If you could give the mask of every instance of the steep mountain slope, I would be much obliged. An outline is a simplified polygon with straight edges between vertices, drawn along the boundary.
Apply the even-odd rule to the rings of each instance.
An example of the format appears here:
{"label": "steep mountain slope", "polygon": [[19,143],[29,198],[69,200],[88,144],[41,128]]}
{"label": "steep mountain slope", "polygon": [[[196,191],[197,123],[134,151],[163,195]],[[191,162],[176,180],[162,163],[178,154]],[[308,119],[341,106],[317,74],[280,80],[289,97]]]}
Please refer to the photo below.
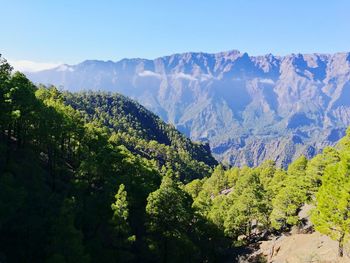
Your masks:
{"label": "steep mountain slope", "polygon": [[73,66],[63,65],[55,69],[27,74],[32,81],[60,85],[71,91],[87,89],[111,91],[116,91],[133,98],[160,116],[165,121],[172,124],[194,140],[209,141],[214,154],[220,159],[236,165],[256,165],[267,159],[276,160],[278,164],[285,165],[301,154],[312,156],[326,145],[333,145],[344,133],[346,126],[350,125],[350,53],[324,54],[294,54],[282,57],[273,55],[253,56],[237,51],[232,51],[214,54],[198,53],[177,54],[152,60],[140,59],[125,59],[118,62],[88,61]]}
{"label": "steep mountain slope", "polygon": [[111,94],[99,92],[82,92],[80,93],[65,93],[64,96],[65,103],[82,113],[87,121],[97,123],[102,127],[108,127],[112,136],[110,140],[118,144],[123,144],[133,153],[145,158],[152,160],[156,160],[160,168],[164,165],[173,169],[183,181],[188,181],[210,175],[210,170],[218,163],[211,154],[209,145],[206,143],[194,143],[178,131],[172,125],[167,124],[154,114],[136,102],[119,94]]}

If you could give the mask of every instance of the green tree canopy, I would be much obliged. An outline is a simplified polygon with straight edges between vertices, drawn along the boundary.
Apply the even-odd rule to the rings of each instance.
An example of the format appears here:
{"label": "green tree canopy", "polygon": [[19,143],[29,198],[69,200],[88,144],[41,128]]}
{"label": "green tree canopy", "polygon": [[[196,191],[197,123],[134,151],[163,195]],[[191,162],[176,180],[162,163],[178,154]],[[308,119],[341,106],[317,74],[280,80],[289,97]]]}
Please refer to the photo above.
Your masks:
{"label": "green tree canopy", "polygon": [[343,248],[345,243],[350,240],[350,157],[349,153],[342,153],[341,158],[339,163],[328,165],[322,178],[322,185],[319,189],[316,195],[316,207],[313,212],[311,218],[316,230],[331,237],[331,238],[339,242],[339,256],[343,257]]}

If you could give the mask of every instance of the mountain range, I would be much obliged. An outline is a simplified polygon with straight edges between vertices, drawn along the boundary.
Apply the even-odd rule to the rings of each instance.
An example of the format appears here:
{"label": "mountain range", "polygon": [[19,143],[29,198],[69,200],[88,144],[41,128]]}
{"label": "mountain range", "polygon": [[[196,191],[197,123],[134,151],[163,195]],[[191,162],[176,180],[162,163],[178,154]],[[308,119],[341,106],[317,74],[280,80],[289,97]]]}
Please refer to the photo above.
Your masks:
{"label": "mountain range", "polygon": [[312,157],[327,145],[333,145],[344,135],[346,127],[350,125],[350,53],[320,54],[294,54],[283,56],[276,56],[271,54],[259,56],[250,56],[246,53],[234,50],[213,54],[192,52],[161,57],[153,60],[143,59],[124,59],[117,62],[109,61],[88,60],[76,65],[62,65],[52,69],[36,72],[27,72],[27,76],[35,83],[52,84],[71,91],[98,90],[121,93],[136,100],[195,141],[209,142],[214,156],[219,160],[233,165],[244,166],[255,166],[268,159],[274,160],[278,165],[285,166],[301,154]]}

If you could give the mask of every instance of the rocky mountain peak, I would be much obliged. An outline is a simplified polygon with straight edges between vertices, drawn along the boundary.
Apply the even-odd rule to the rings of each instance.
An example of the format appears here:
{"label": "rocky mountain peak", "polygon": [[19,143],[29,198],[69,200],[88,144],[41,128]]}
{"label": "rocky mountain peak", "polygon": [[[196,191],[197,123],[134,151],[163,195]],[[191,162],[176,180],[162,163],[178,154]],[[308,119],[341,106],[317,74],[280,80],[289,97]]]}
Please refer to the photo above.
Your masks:
{"label": "rocky mountain peak", "polygon": [[209,141],[212,149],[217,158],[238,165],[256,165],[267,159],[272,159],[281,165],[285,165],[301,154],[312,156],[321,150],[324,146],[334,144],[344,133],[345,129],[350,123],[350,53],[322,54],[292,54],[285,56],[277,56],[270,54],[259,56],[253,56],[234,50],[214,54],[191,52],[161,57],[153,60],[143,59],[126,59],[116,62],[107,62],[90,60],[74,66],[63,65],[55,69],[28,74],[29,78],[35,82],[48,83],[62,86],[71,91],[86,89],[113,91],[132,97],[195,140]]}

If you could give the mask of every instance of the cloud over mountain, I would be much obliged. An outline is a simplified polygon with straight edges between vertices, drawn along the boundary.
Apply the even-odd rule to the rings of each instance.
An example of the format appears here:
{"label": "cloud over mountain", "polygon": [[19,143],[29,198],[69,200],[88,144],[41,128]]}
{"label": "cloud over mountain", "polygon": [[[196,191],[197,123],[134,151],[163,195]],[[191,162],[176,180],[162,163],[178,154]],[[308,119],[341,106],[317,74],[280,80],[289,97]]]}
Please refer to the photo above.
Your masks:
{"label": "cloud over mountain", "polygon": [[14,69],[18,71],[33,72],[45,70],[54,68],[60,65],[62,63],[51,63],[41,62],[37,62],[26,60],[9,60],[9,61],[14,68]]}

